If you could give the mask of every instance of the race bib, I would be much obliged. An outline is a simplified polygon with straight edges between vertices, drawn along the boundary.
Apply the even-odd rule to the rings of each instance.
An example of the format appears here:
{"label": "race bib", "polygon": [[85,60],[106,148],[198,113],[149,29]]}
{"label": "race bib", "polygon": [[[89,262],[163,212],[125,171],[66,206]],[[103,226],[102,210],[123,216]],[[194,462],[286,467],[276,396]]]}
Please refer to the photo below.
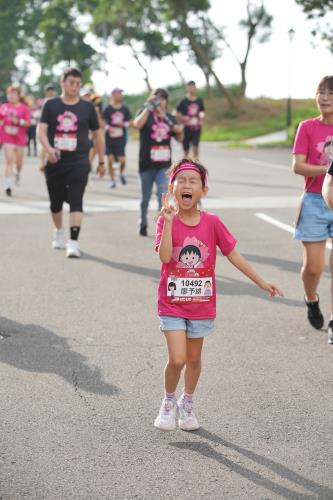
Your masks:
{"label": "race bib", "polygon": [[110,127],[109,132],[109,136],[112,138],[118,138],[122,137],[124,133],[123,128],[119,127]]}
{"label": "race bib", "polygon": [[152,163],[153,162],[167,162],[171,160],[171,151],[169,146],[165,145],[160,145],[162,146],[152,146],[150,155]]}
{"label": "race bib", "polygon": [[191,269],[177,268],[168,276],[167,283],[167,301],[171,303],[176,302],[211,302],[213,295],[213,273],[212,269],[206,268]]}
{"label": "race bib", "polygon": [[76,134],[56,134],[54,138],[54,147],[62,151],[75,151],[77,148],[77,138]]}
{"label": "race bib", "polygon": [[191,117],[189,121],[188,120],[188,125],[192,127],[194,127],[198,126],[199,122],[199,121],[198,117]]}
{"label": "race bib", "polygon": [[17,135],[19,130],[19,128],[15,126],[12,126],[8,125],[4,127],[5,133],[9,135]]}

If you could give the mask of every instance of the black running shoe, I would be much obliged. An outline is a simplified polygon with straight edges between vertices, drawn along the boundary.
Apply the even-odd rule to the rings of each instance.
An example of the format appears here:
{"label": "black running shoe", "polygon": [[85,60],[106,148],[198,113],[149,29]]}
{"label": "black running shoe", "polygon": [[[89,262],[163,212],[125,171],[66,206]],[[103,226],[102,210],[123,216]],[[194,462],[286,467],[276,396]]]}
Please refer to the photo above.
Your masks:
{"label": "black running shoe", "polygon": [[7,188],[6,191],[7,196],[11,197],[12,195],[12,193],[11,188]]}
{"label": "black running shoe", "polygon": [[148,236],[147,227],[148,226],[144,226],[140,228],[139,233],[142,236]]}
{"label": "black running shoe", "polygon": [[313,302],[307,302],[305,298],[304,300],[307,307],[307,316],[310,323],[314,328],[319,330],[323,327],[324,323],[324,318],[321,312],[319,305],[319,297],[318,295],[318,300]]}
{"label": "black running shoe", "polygon": [[333,320],[330,320],[328,326],[328,342],[329,344],[333,344]]}

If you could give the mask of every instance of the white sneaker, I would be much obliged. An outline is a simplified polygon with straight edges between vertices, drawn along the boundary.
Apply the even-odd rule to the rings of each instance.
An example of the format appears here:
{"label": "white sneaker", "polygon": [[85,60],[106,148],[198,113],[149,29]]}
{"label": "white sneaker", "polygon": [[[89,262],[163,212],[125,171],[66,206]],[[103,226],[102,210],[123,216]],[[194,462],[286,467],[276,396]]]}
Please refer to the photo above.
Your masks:
{"label": "white sneaker", "polygon": [[63,249],[65,248],[64,233],[64,229],[60,229],[60,230],[55,229],[54,232],[52,243],[52,248],[55,249]]}
{"label": "white sneaker", "polygon": [[199,429],[200,426],[196,417],[193,410],[193,401],[188,401],[184,402],[180,399],[178,402],[178,409],[179,417],[178,422],[179,428],[185,431],[191,431]]}
{"label": "white sneaker", "polygon": [[66,246],[66,256],[72,258],[79,258],[81,255],[78,243],[78,241],[69,239]]}
{"label": "white sneaker", "polygon": [[176,428],[177,404],[176,400],[172,400],[164,398],[162,402],[159,414],[155,420],[154,425],[157,429],[168,431],[175,430]]}

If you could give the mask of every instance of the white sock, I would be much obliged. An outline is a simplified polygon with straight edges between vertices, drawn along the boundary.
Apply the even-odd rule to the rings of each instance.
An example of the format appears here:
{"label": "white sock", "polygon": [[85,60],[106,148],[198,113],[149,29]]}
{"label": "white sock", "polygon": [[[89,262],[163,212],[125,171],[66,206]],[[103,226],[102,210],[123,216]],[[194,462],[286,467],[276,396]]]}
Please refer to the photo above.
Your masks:
{"label": "white sock", "polygon": [[6,176],[4,180],[4,182],[5,190],[9,188],[11,189],[12,187],[12,177],[10,176]]}

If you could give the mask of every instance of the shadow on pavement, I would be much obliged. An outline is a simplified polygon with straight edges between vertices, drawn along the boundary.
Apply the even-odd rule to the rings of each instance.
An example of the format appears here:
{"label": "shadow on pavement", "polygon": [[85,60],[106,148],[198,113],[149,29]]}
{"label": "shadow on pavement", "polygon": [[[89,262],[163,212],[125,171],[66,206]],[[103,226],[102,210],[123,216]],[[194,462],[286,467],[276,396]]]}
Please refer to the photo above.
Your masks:
{"label": "shadow on pavement", "polygon": [[[251,262],[267,265],[273,266],[278,269],[283,271],[294,272],[300,275],[302,265],[301,261],[297,262],[287,260],[274,257],[268,257],[259,255],[251,254],[246,254],[242,254],[245,258]],[[325,266],[325,272],[330,274],[329,266]]]}
{"label": "shadow on pavement", "polygon": [[68,339],[57,335],[53,332],[38,325],[30,324],[22,324],[0,316],[0,362],[28,372],[55,374],[74,386],[74,390],[109,396],[117,395],[121,392],[117,387],[103,381],[100,370],[96,367],[90,367],[87,363],[87,358],[71,349]]}
{"label": "shadow on pavement", "polygon": [[319,484],[302,476],[292,470],[277,462],[227,441],[219,436],[202,428],[192,434],[203,438],[215,444],[221,445],[234,451],[260,465],[269,469],[275,474],[297,486],[301,487],[309,492],[309,494],[301,494],[277,483],[259,473],[231,460],[211,446],[205,442],[178,442],[170,443],[170,445],[179,449],[190,450],[212,459],[225,466],[234,472],[260,486],[284,498],[292,500],[301,500],[317,498],[323,500],[329,500],[333,498],[333,489]]}
{"label": "shadow on pavement", "polygon": [[130,273],[137,274],[153,278],[159,281],[160,275],[160,271],[153,269],[127,263],[123,262],[117,262],[106,259],[101,257],[95,256],[85,252],[82,252],[82,258],[93,261],[106,266],[119,270]]}
{"label": "shadow on pavement", "polygon": [[[272,299],[263,291],[250,282],[248,283],[234,279],[226,278],[222,280],[216,277],[216,285],[217,293],[226,296],[250,296],[258,298],[262,300],[270,301],[275,300],[276,304],[280,303],[294,307],[303,307],[304,303],[301,301],[285,298],[280,298]],[[143,276],[150,277],[158,281],[160,277],[160,270],[152,269],[145,267],[122,262],[117,262],[101,257],[95,256],[85,252],[82,252],[82,258],[93,261],[112,268],[115,269],[130,273],[138,274]]]}

